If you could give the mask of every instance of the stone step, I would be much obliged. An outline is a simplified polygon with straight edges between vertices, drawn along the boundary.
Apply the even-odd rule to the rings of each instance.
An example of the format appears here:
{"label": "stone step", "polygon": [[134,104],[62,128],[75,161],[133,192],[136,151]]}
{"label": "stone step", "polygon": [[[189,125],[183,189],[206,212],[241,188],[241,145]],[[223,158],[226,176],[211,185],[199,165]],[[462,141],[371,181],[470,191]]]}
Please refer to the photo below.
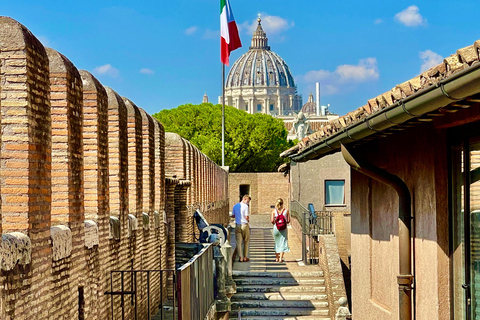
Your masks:
{"label": "stone step", "polygon": [[[242,318],[250,316],[271,316],[269,317],[276,316],[328,316],[329,312],[328,308],[323,309],[303,308],[242,308],[241,313]],[[238,310],[231,309],[230,314],[233,317],[237,317]]]}
{"label": "stone step", "polygon": [[267,285],[286,286],[309,285],[315,285],[320,286],[324,285],[324,279],[320,278],[281,278],[259,277],[236,277],[234,280],[237,286],[246,285]]}
{"label": "stone step", "polygon": [[232,295],[231,301],[252,300],[327,300],[327,294],[293,293],[263,292],[240,292]]}
{"label": "stone step", "polygon": [[283,286],[261,285],[256,285],[254,286],[237,286],[237,292],[279,292],[284,293],[288,292],[295,293],[317,293],[322,292],[323,294],[326,290],[324,286],[308,286],[304,285],[298,286],[300,285],[294,286]]}
{"label": "stone step", "polygon": [[312,309],[310,308],[319,309],[323,309],[328,308],[328,301],[310,300],[255,300],[240,300],[238,301],[232,301],[232,310],[236,310],[239,308],[243,310],[247,308],[273,308],[277,309],[282,308],[303,308]]}
{"label": "stone step", "polygon": [[265,277],[278,278],[282,278],[286,277],[287,278],[292,277],[296,278],[305,277],[323,277],[324,275],[323,271],[304,271],[282,272],[261,272],[243,271],[233,270],[233,277]]}

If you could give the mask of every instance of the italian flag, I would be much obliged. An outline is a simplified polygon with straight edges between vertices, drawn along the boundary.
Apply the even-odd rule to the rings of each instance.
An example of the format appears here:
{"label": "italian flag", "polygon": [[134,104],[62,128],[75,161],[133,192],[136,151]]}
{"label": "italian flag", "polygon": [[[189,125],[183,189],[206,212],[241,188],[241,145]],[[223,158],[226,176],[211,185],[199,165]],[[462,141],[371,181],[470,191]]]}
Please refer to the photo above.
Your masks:
{"label": "italian flag", "polygon": [[242,46],[239,36],[238,31],[230,5],[229,0],[220,0],[220,8],[221,40],[221,62],[228,66],[229,64],[229,60],[230,52]]}

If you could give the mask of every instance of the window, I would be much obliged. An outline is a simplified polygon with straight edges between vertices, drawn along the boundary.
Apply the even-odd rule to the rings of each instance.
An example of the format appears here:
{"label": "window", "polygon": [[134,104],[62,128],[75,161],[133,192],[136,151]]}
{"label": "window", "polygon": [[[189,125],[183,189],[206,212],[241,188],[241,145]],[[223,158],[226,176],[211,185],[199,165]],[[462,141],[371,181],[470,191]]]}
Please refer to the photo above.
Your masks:
{"label": "window", "polygon": [[271,111],[275,110],[274,109],[274,105],[272,104],[270,104],[269,109]]}
{"label": "window", "polygon": [[325,204],[328,205],[344,205],[345,203],[344,188],[345,181],[343,180],[325,180]]}
{"label": "window", "polygon": [[450,202],[452,257],[453,258],[451,283],[453,288],[454,314],[454,319],[480,319],[480,200],[480,137],[468,137],[455,142],[451,147],[451,162],[450,174],[451,196]]}
{"label": "window", "polygon": [[262,110],[262,105],[261,104],[257,104],[257,112],[261,112]]}

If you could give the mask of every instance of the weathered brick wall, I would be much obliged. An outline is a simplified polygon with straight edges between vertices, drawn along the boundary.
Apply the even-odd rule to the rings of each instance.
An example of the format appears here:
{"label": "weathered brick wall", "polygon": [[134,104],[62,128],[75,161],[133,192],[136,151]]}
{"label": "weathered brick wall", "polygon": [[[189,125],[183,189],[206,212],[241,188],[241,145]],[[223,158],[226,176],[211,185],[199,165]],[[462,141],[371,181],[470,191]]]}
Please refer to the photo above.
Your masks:
{"label": "weathered brick wall", "polygon": [[[0,46],[1,132],[0,165],[1,169],[0,182],[2,221],[2,232],[21,232],[29,236],[31,243],[31,261],[28,266],[16,265],[13,270],[2,272],[0,277],[2,300],[0,306],[0,319],[22,318],[26,319],[35,318],[39,319],[48,317],[49,311],[40,307],[50,302],[50,275],[52,263],[52,250],[50,245],[51,151],[51,141],[50,96],[48,58],[44,47],[24,26],[9,18],[0,17]],[[25,307],[26,289],[31,297],[37,297],[29,302],[28,308]]]}
{"label": "weathered brick wall", "polygon": [[[57,250],[61,250],[61,246],[57,247],[53,238],[54,260],[52,278],[52,302],[54,306],[59,306],[64,302],[68,305],[74,306],[77,302],[78,287],[82,286],[80,279],[86,279],[84,252],[85,234],[84,230],[83,157],[83,84],[79,72],[68,59],[53,49],[47,48],[50,73],[52,140],[52,177],[51,181],[52,187],[51,220],[52,226],[59,225],[67,226],[71,231],[71,242],[66,244],[71,246],[71,251],[62,252],[57,256]],[[61,318],[63,314],[68,318],[73,318],[78,315],[78,308],[66,308],[62,307],[50,310],[54,318]]]}
{"label": "weathered brick wall", "polygon": [[275,205],[278,198],[282,198],[286,204],[288,203],[289,195],[289,183],[288,176],[286,176],[282,173],[273,172],[271,173],[230,173],[228,183],[230,205],[229,203],[230,212],[235,203],[239,202],[241,196],[240,193],[240,185],[248,185],[250,190],[249,192],[251,197],[250,208],[250,212],[253,214],[261,213],[259,214],[269,213],[273,210],[271,206]]}
{"label": "weathered brick wall", "polygon": [[[211,222],[228,221],[227,190],[228,173],[221,169],[186,140],[176,138],[178,145],[166,150],[164,127],[129,100],[121,97],[112,89],[105,87],[87,71],[80,71],[64,56],[52,49],[47,49],[23,26],[10,18],[0,17],[0,105],[2,133],[0,143],[0,180],[2,249],[0,253],[0,319],[107,319],[121,317],[120,296],[113,297],[114,311],[111,315],[110,297],[105,291],[120,291],[121,277],[116,273],[111,283],[111,271],[120,270],[173,269],[175,260],[175,234],[182,241],[193,241],[192,210],[194,206],[204,208]],[[137,275],[138,319],[147,319],[147,275]],[[160,274],[150,274],[150,305],[152,314],[160,303]],[[133,319],[134,305],[125,302],[125,318]],[[130,274],[125,274],[124,287],[129,290],[132,286]],[[164,274],[162,292],[167,296],[167,278]]]}
{"label": "weathered brick wall", "polygon": [[[106,90],[96,78],[88,72],[80,70],[80,74],[83,82],[83,137],[84,159],[84,201],[85,219],[95,221],[98,226],[98,239],[109,239],[109,181],[108,119],[108,96]],[[85,319],[96,319],[103,311],[109,307],[108,300],[101,298],[108,289],[110,267],[109,260],[110,251],[108,241],[99,241],[98,247],[94,246],[84,248],[85,253],[86,269],[85,278],[81,279],[84,288],[85,300],[89,302],[85,304]]]}
{"label": "weathered brick wall", "polygon": [[178,218],[177,222],[176,237],[177,241],[192,242],[196,234],[197,228],[193,221],[193,214],[196,209],[200,210],[210,224],[216,223],[224,225],[227,225],[229,220],[228,211],[228,192],[227,188],[228,180],[228,172],[221,168],[188,141],[182,138],[178,134],[172,133],[166,133],[166,163],[165,167],[167,176],[176,178],[183,182],[182,186],[177,187],[175,199],[186,204],[179,206],[177,212]]}

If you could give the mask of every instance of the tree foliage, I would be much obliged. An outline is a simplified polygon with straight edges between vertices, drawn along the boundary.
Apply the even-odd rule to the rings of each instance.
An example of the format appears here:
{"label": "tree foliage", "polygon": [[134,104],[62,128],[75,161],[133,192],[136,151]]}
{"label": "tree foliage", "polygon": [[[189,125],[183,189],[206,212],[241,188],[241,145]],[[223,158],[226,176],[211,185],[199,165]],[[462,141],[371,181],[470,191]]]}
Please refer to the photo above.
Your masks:
{"label": "tree foliage", "polygon": [[[284,126],[283,121],[264,114],[250,114],[232,107],[225,106],[225,165],[229,166],[231,172],[275,172],[279,165],[287,161],[279,157],[280,153],[293,146],[294,142],[287,140],[287,131]],[[166,132],[175,132],[192,143],[217,164],[221,164],[221,145],[222,109],[221,105],[214,105],[210,103],[204,103],[199,105],[185,104],[174,109],[164,110],[152,115],[163,124]]]}

